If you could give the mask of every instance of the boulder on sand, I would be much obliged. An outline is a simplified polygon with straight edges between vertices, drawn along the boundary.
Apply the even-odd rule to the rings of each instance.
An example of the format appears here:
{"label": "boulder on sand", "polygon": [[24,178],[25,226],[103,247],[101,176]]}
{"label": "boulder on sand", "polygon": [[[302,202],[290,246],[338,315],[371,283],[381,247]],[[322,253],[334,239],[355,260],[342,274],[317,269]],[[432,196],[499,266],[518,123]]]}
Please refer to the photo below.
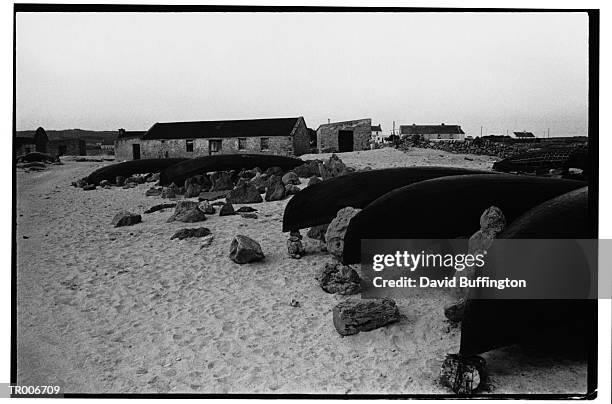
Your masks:
{"label": "boulder on sand", "polygon": [[307,185],[308,186],[314,185],[318,183],[321,183],[322,181],[319,177],[315,176],[311,176],[313,177],[310,177]]}
{"label": "boulder on sand", "polygon": [[213,214],[215,213],[215,209],[209,201],[206,200],[201,202],[198,205],[198,207],[203,213],[208,214]]}
{"label": "boulder on sand", "polygon": [[324,162],[319,164],[319,167],[322,179],[324,180],[346,174],[346,173],[350,172],[340,158],[336,154],[332,154],[332,155],[328,160]]}
{"label": "boulder on sand", "polygon": [[181,229],[176,232],[171,238],[172,239],[178,238],[180,240],[187,238],[200,237],[204,237],[212,233],[208,228],[202,227],[200,228],[195,228]]}
{"label": "boulder on sand", "polygon": [[224,171],[219,172],[212,172],[211,177],[212,186],[211,191],[218,191],[231,190],[234,188],[234,184],[231,178],[231,173]]}
{"label": "boulder on sand", "polygon": [[299,177],[304,178],[308,178],[312,176],[317,176],[317,177],[321,175],[319,167],[320,160],[309,160],[302,165],[295,167],[292,171],[296,173]]}
{"label": "boulder on sand", "polygon": [[243,206],[238,209],[234,211],[237,213],[244,213],[255,212],[258,210],[249,206]]}
{"label": "boulder on sand", "polygon": [[176,196],[176,194],[174,188],[170,187],[163,187],[161,193],[161,197],[169,199],[170,198],[175,198]]}
{"label": "boulder on sand", "polygon": [[306,234],[309,238],[325,242],[325,235],[329,224],[321,224],[323,225],[318,225],[310,228]]}
{"label": "boulder on sand", "polygon": [[297,185],[289,184],[285,186],[285,196],[294,195],[300,192],[300,188]]}
{"label": "boulder on sand", "polygon": [[123,211],[116,214],[112,220],[111,224],[115,227],[130,226],[141,222],[141,215],[132,213],[127,211]]}
{"label": "boulder on sand", "polygon": [[262,174],[258,172],[250,181],[257,189],[260,194],[266,192],[266,188],[268,184],[269,178],[270,177],[266,174]]}
{"label": "boulder on sand", "polygon": [[285,196],[285,187],[280,176],[272,175],[269,179],[268,185],[266,189],[265,198],[266,201],[275,201],[282,200]]}
{"label": "boulder on sand", "polygon": [[162,189],[158,188],[150,188],[145,192],[145,196],[158,196],[162,194]]}
{"label": "boulder on sand", "polygon": [[265,173],[269,176],[275,175],[280,176],[282,177],[283,173],[283,169],[277,166],[273,166],[268,168]]}
{"label": "boulder on sand", "polygon": [[156,205],[146,210],[144,213],[147,214],[166,209],[176,207],[176,203],[166,203],[162,204]]}
{"label": "boulder on sand", "polygon": [[264,202],[258,190],[254,185],[247,181],[241,179],[238,184],[234,189],[230,191],[226,197],[226,201],[229,203],[243,204],[250,203],[259,203]]}
{"label": "boulder on sand", "polygon": [[225,198],[228,192],[227,190],[222,190],[224,191],[205,191],[201,192],[198,196],[198,200],[201,201],[207,200],[209,201],[213,201],[218,199]]}
{"label": "boulder on sand", "polygon": [[206,217],[204,213],[198,209],[198,203],[193,201],[179,201],[176,206],[175,211],[171,217],[166,221],[169,222],[178,221],[190,223],[193,222],[197,222],[206,220]]}
{"label": "boulder on sand", "polygon": [[465,395],[474,393],[486,379],[486,363],[484,359],[478,356],[463,357],[457,354],[448,354],[442,365],[440,373],[440,380],[441,384],[450,388],[457,394]]}
{"label": "boulder on sand", "polygon": [[231,203],[226,203],[222,205],[219,212],[219,216],[225,216],[234,215],[235,213],[233,206]]}
{"label": "boulder on sand", "polygon": [[261,246],[255,240],[243,235],[236,235],[230,245],[230,252],[229,256],[231,260],[239,264],[243,264],[251,262],[263,260],[265,256],[262,251]]}
{"label": "boulder on sand", "polygon": [[192,182],[190,183],[185,185],[185,197],[187,198],[198,197],[202,190],[202,189],[201,185],[197,183]]}
{"label": "boulder on sand", "polygon": [[283,175],[282,178],[282,182],[286,185],[291,184],[295,185],[299,185],[301,183],[297,175],[297,174],[292,171],[289,171]]}
{"label": "boulder on sand", "polygon": [[318,276],[317,279],[321,288],[328,293],[344,295],[350,295],[359,293],[361,289],[360,285],[361,279],[357,272],[349,266],[346,266],[339,263],[326,263],[324,268]]}
{"label": "boulder on sand", "polygon": [[339,210],[336,216],[328,226],[325,235],[325,240],[328,251],[335,257],[340,260],[342,260],[344,247],[344,237],[350,222],[350,220],[361,210],[351,207],[346,207]]}
{"label": "boulder on sand", "polygon": [[386,298],[382,299],[362,300],[348,300],[341,302],[334,307],[332,311],[333,315],[333,322],[336,329],[339,334],[344,336],[356,334],[362,331],[370,331],[396,321],[400,319],[399,311],[394,300]]}
{"label": "boulder on sand", "polygon": [[118,186],[123,186],[125,182],[125,177],[123,176],[116,176],[115,179],[115,185]]}

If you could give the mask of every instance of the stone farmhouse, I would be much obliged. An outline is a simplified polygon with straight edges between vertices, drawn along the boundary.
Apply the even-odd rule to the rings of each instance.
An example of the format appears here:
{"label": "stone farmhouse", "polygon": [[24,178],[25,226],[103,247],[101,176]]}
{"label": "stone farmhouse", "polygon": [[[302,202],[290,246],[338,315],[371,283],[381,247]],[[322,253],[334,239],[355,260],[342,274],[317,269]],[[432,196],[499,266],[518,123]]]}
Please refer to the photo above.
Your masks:
{"label": "stone farmhouse", "polygon": [[146,132],[130,132],[120,129],[115,144],[116,161],[152,158],[192,157],[222,154],[232,154],[247,153],[298,156],[309,152],[309,135],[303,116],[292,118],[282,118],[212,121],[156,123]]}
{"label": "stone farmhouse", "polygon": [[414,124],[410,125],[400,125],[400,136],[405,136],[420,135],[426,140],[432,141],[441,140],[464,140],[465,133],[459,125],[446,125],[443,123],[439,125],[418,125]]}
{"label": "stone farmhouse", "polygon": [[320,153],[337,152],[346,152],[364,150],[369,149],[372,139],[372,131],[371,118],[331,123],[320,125],[317,131],[317,147]]}

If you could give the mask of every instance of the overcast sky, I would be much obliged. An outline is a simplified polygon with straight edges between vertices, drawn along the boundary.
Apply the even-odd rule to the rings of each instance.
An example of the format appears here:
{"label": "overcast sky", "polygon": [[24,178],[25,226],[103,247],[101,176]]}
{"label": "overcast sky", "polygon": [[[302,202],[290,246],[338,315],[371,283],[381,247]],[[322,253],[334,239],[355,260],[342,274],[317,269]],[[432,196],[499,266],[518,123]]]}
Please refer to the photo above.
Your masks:
{"label": "overcast sky", "polygon": [[154,122],[303,116],[311,129],[327,122],[371,117],[374,125],[380,123],[387,134],[393,124],[460,124],[468,134],[479,135],[481,124],[486,134],[528,129],[540,137],[548,127],[553,135],[586,135],[588,119],[588,16],[580,13],[329,13],[19,13],[17,17],[17,130],[76,128],[98,130],[147,130]]}

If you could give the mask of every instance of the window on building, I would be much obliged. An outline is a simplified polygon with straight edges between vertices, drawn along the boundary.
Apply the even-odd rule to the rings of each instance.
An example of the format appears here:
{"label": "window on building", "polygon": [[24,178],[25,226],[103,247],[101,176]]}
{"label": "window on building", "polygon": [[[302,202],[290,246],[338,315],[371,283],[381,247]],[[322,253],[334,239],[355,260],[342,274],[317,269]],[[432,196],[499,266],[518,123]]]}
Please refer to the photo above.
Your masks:
{"label": "window on building", "polygon": [[269,138],[261,138],[260,140],[261,150],[269,150]]}
{"label": "window on building", "polygon": [[214,139],[209,140],[209,152],[212,153],[220,152],[222,148],[222,140],[218,139]]}
{"label": "window on building", "polygon": [[186,151],[189,152],[193,152],[194,148],[194,141],[190,139],[191,140],[186,140]]}
{"label": "window on building", "polygon": [[238,138],[238,150],[246,150],[246,146],[247,140],[246,138]]}

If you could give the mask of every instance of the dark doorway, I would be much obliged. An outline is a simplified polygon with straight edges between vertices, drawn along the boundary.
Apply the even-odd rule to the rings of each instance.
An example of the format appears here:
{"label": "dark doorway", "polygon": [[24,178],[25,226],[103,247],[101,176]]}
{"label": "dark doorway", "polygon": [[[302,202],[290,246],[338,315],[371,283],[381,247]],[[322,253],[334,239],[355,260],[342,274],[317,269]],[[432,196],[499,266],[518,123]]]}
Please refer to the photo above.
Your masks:
{"label": "dark doorway", "polygon": [[66,154],[67,150],[67,146],[65,145],[59,145],[58,150],[58,155],[62,156]]}
{"label": "dark doorway", "polygon": [[351,130],[340,130],[338,133],[338,144],[339,152],[348,152],[353,151],[353,131]]}
{"label": "dark doorway", "polygon": [[141,158],[140,149],[140,145],[138,144],[133,144],[132,146],[133,156],[133,160],[137,160]]}

